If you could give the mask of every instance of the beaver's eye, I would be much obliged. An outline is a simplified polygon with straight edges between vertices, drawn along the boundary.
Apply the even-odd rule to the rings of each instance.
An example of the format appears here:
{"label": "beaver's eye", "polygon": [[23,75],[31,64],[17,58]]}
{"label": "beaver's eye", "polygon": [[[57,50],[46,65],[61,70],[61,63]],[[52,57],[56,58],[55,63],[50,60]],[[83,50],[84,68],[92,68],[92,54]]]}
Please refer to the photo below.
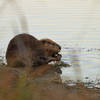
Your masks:
{"label": "beaver's eye", "polygon": [[48,42],[46,43],[50,44],[52,43]]}
{"label": "beaver's eye", "polygon": [[44,40],[41,42],[44,44],[47,42]]}

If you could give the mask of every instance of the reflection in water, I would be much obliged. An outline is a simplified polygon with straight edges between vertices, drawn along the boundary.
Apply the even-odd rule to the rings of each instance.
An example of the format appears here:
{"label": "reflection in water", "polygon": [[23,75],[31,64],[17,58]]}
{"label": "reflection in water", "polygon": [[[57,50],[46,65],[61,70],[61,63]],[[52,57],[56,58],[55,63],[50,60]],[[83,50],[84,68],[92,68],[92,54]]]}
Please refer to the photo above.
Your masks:
{"label": "reflection in water", "polygon": [[66,53],[63,53],[63,58],[61,59],[65,61],[66,62],[67,60],[67,63],[71,63],[73,65],[70,67],[66,68],[62,68],[63,73],[62,73],[61,77],[62,77],[63,82],[65,82],[69,80],[73,80],[71,81],[76,82],[78,80],[83,81],[81,82],[85,82],[85,85],[89,87],[100,87],[100,51],[99,49],[91,48],[93,49],[88,49],[82,48],[84,49],[79,48],[79,49],[70,48],[68,49],[62,50]]}
{"label": "reflection in water", "polygon": [[70,53],[71,53],[71,65],[73,65],[73,70],[76,80],[78,80],[82,79],[81,76],[81,72],[80,59],[79,61],[80,57],[79,59],[80,51],[78,51],[74,49],[72,49]]}

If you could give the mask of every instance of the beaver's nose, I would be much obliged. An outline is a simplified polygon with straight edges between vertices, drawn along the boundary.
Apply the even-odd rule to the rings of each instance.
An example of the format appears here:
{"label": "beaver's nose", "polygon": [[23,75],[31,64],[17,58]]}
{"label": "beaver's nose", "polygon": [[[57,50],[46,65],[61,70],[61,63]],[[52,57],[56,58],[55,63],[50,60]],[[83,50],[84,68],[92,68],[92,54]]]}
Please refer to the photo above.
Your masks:
{"label": "beaver's nose", "polygon": [[60,50],[61,50],[61,46],[58,46]]}
{"label": "beaver's nose", "polygon": [[61,46],[57,44],[55,45],[58,47],[59,51],[61,50]]}

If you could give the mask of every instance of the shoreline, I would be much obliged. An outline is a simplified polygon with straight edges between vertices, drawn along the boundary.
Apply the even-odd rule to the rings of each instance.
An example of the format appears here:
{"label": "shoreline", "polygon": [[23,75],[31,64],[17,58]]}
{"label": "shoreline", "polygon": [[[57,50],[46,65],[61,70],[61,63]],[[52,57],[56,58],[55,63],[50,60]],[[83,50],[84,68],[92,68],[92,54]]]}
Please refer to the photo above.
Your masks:
{"label": "shoreline", "polygon": [[57,68],[51,65],[43,65],[38,68],[28,76],[27,75],[26,71],[23,69],[10,68],[3,66],[5,67],[0,68],[0,100],[34,100],[67,100],[65,99],[72,100],[74,99],[79,100],[85,100],[83,99],[90,100],[100,100],[100,89],[89,89],[83,86],[85,85],[79,83],[78,82],[76,86],[69,86],[64,83],[62,83],[60,76],[61,75],[57,73]]}

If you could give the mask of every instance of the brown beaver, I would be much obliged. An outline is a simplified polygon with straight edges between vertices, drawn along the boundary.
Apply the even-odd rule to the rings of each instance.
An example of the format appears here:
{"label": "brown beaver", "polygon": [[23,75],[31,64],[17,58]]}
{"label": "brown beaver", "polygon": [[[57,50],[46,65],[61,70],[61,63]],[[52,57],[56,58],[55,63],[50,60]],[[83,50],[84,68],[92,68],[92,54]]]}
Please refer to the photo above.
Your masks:
{"label": "brown beaver", "polygon": [[23,33],[23,34],[16,35],[13,39],[11,39],[6,52],[6,57],[7,65],[10,67],[19,67],[17,66],[21,67],[20,66],[26,67],[24,66],[38,66],[44,64],[46,64],[52,61],[59,61],[61,59],[61,55],[57,53],[60,52],[61,48],[60,46],[53,41],[49,39],[45,39],[39,40],[34,37],[31,35]]}

